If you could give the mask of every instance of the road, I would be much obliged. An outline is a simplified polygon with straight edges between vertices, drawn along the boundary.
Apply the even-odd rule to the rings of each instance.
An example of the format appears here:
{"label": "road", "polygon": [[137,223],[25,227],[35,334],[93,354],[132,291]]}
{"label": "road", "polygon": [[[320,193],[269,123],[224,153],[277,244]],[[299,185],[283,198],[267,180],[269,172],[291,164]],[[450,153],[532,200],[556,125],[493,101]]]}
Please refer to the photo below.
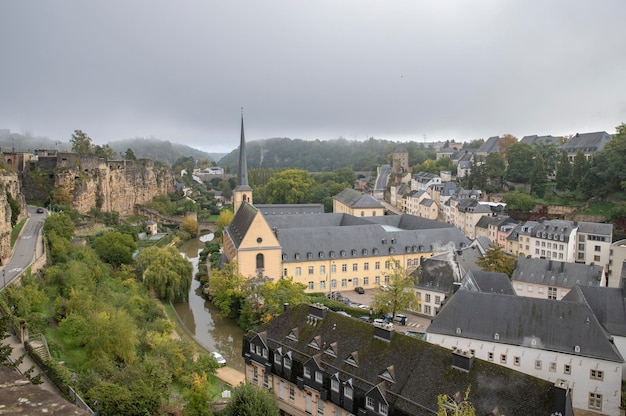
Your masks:
{"label": "road", "polygon": [[15,245],[11,258],[2,270],[2,276],[0,276],[0,287],[3,289],[22,271],[33,261],[38,250],[43,249],[37,244],[41,244],[38,235],[48,214],[44,209],[44,213],[37,213],[37,207],[29,206],[27,208],[30,215],[29,219],[26,223]]}

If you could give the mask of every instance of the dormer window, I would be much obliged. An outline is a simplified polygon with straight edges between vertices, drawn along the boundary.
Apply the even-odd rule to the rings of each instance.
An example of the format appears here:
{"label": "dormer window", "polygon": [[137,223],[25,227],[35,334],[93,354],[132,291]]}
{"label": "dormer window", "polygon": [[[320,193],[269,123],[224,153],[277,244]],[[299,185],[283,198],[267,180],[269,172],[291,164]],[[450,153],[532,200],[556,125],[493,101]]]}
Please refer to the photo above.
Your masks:
{"label": "dormer window", "polygon": [[283,253],[282,256],[282,260],[285,261],[289,258],[288,257],[286,253]]}
{"label": "dormer window", "polygon": [[332,379],[331,377],[331,390],[338,393],[339,392],[340,384],[339,379],[338,381],[337,375],[334,375]]}
{"label": "dormer window", "polygon": [[373,254],[376,255],[380,254],[379,253],[379,250],[376,248],[373,249]]}
{"label": "dormer window", "polygon": [[298,260],[300,259],[300,253],[295,253],[295,259]]}
{"label": "dormer window", "polygon": [[333,258],[335,257],[335,253],[334,251],[330,251],[329,254],[330,257]]}
{"label": "dormer window", "polygon": [[299,329],[295,328],[290,331],[290,332],[287,336],[287,338],[292,340],[297,341],[298,339],[298,330]]}
{"label": "dormer window", "polygon": [[313,253],[309,252],[307,252],[307,259],[312,259],[313,257]]}
{"label": "dormer window", "polygon": [[323,251],[320,251],[318,255],[319,255],[319,258],[324,258],[325,255]]}
{"label": "dormer window", "polygon": [[333,357],[336,357],[336,351],[337,343],[335,342],[333,343],[331,343],[324,351],[324,353]]}
{"label": "dormer window", "polygon": [[343,361],[346,362],[346,363],[355,367],[358,367],[358,352],[353,352]]}
{"label": "dormer window", "polygon": [[362,255],[368,255],[368,251],[367,249],[363,249],[362,251]]}
{"label": "dormer window", "polygon": [[320,348],[320,342],[321,338],[320,336],[316,336],[309,342],[308,346],[319,350]]}
{"label": "dormer window", "polygon": [[344,397],[348,399],[353,399],[353,388],[351,382],[351,380],[348,380],[344,385]]}
{"label": "dormer window", "polygon": [[346,255],[346,251],[344,250],[340,250],[340,255],[341,257],[345,257]]}
{"label": "dormer window", "polygon": [[283,365],[285,369],[291,369],[292,365],[292,359],[291,352],[288,352],[284,357]]}
{"label": "dormer window", "polygon": [[311,369],[307,367],[304,367],[303,370],[303,374],[305,378],[310,379],[311,377]]}
{"label": "dormer window", "polygon": [[357,254],[357,250],[353,249],[351,252],[352,257],[353,256],[356,256]]}
{"label": "dormer window", "polygon": [[499,332],[498,334],[497,331],[494,335],[494,340],[499,340],[500,338]]}

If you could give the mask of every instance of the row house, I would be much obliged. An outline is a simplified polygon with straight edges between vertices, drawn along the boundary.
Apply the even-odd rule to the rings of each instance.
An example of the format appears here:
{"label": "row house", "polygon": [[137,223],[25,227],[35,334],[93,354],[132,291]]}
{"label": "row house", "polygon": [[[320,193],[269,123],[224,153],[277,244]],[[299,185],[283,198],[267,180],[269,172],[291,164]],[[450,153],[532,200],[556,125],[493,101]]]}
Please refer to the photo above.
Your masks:
{"label": "row house", "polygon": [[492,210],[489,206],[481,204],[478,200],[470,198],[451,200],[450,209],[452,223],[460,229],[464,235],[471,239],[476,238],[475,232],[478,221],[484,216],[488,216],[492,214]]}
{"label": "row house", "polygon": [[538,221],[529,221],[517,227],[509,236],[507,240],[506,252],[518,256],[551,259],[566,262],[574,262],[588,264],[597,264],[608,269],[611,247],[613,224],[607,224],[558,220],[540,220]]}
{"label": "row house", "polygon": [[535,377],[566,386],[571,393],[573,408],[585,412],[616,416],[620,414],[622,377],[624,360],[620,352],[587,303],[541,299],[529,297],[472,291],[460,289],[446,304],[428,327],[426,337],[428,342],[453,350],[469,351],[471,356]]}
{"label": "row house", "polygon": [[572,162],[579,151],[583,153],[587,159],[590,159],[592,155],[598,152],[603,152],[605,144],[612,140],[612,136],[604,131],[599,132],[583,133],[581,134],[577,133],[566,142],[566,143],[559,147],[559,150],[566,152],[570,161]]}
{"label": "row house", "polygon": [[402,211],[408,214],[413,215],[419,216],[419,206],[422,200],[426,199],[430,199],[428,193],[424,191],[413,191],[406,195],[403,199],[403,206]]}
{"label": "row house", "polygon": [[443,183],[440,176],[429,172],[420,172],[411,176],[411,190],[415,191],[418,190],[426,191],[430,186]]}
{"label": "row house", "polygon": [[[471,386],[470,399],[479,415],[549,415],[555,412],[568,416],[572,415],[569,391],[561,385],[526,375],[512,369],[503,369],[494,363],[478,360],[461,351],[452,351],[400,333],[335,313],[320,305],[301,304],[292,307],[259,328],[244,334],[242,350],[246,381],[275,395],[282,415],[293,416],[317,415],[322,416],[430,416],[437,412],[439,395],[444,393],[462,398],[465,391]],[[447,404],[453,407],[456,402],[452,401]]]}
{"label": "row house", "polygon": [[626,270],[626,250],[626,239],[622,239],[612,243],[609,252],[609,266],[607,272],[608,287],[620,287],[621,277]]}
{"label": "row house", "polygon": [[547,299],[560,300],[575,286],[593,287],[606,286],[606,279],[604,268],[598,265],[590,265],[534,258],[519,257],[516,262],[515,269],[511,277],[511,281],[517,295]]}
{"label": "row house", "polygon": [[477,222],[475,232],[476,238],[481,237],[486,237],[495,245],[505,248],[507,239],[510,233],[515,229],[517,222],[509,216],[501,215],[495,215],[493,216],[484,216]]}

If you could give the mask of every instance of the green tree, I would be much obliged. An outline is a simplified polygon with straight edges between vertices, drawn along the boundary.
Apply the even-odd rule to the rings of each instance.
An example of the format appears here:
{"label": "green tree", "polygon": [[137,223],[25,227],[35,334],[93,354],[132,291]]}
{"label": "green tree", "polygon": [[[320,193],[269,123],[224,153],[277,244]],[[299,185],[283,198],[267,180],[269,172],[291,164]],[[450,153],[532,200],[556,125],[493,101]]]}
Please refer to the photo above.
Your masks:
{"label": "green tree", "polygon": [[131,148],[128,148],[125,153],[125,159],[130,160],[136,160],[137,158],[134,152]]}
{"label": "green tree", "polygon": [[564,149],[561,153],[557,167],[556,176],[556,188],[561,191],[571,190],[572,176],[572,167],[568,157],[567,153]]}
{"label": "green tree", "polygon": [[238,272],[236,263],[233,262],[226,265],[220,270],[216,270],[212,271],[209,283],[209,290],[212,297],[212,302],[219,310],[222,316],[228,317],[234,319],[238,318],[241,309],[241,305],[245,302],[246,296],[244,288],[246,278]]}
{"label": "green tree", "polygon": [[169,302],[178,301],[186,301],[191,283],[193,268],[190,262],[182,257],[178,252],[175,247],[171,246],[160,248],[152,246],[142,251],[137,258],[137,262],[142,273],[144,282],[149,289],[156,293],[159,298]]}
{"label": "green tree", "polygon": [[514,182],[523,183],[529,183],[532,173],[533,165],[532,167],[533,150],[531,146],[525,143],[518,142],[510,145],[507,152],[506,157],[508,164],[506,175],[506,179]]}
{"label": "green tree", "polygon": [[15,227],[21,211],[21,208],[19,202],[15,199],[13,197],[9,191],[6,191],[6,195],[7,201],[11,210],[11,220],[10,218],[11,227]]}
{"label": "green tree", "polygon": [[626,124],[623,123],[616,127],[616,134],[613,135],[612,140],[605,145],[603,154],[606,154],[607,163],[606,167],[607,173],[607,178],[610,178],[611,190],[626,190]]}
{"label": "green tree", "polygon": [[7,339],[10,334],[9,333],[10,317],[7,315],[0,315],[0,365],[8,367],[11,367],[12,363],[9,361],[13,348],[8,344],[4,344],[3,340]]}
{"label": "green tree", "polygon": [[574,185],[572,190],[577,192],[579,197],[583,197],[584,192],[584,188],[582,184],[582,180],[588,173],[590,168],[590,164],[586,157],[582,151],[578,151],[574,158],[572,169],[572,177],[574,180]]}
{"label": "green tree", "polygon": [[544,161],[540,154],[536,154],[533,160],[533,168],[531,178],[531,192],[535,194],[540,198],[544,197],[546,182],[547,184],[547,178]]}
{"label": "green tree", "polygon": [[310,194],[310,190],[313,186],[314,182],[308,171],[297,169],[287,169],[276,174],[270,179],[266,187],[266,192],[269,204],[293,204],[309,202]]}
{"label": "green tree", "polygon": [[505,160],[500,153],[494,153],[496,152],[487,154],[485,162],[486,175],[490,178],[499,180],[503,178],[506,170],[506,165]]}
{"label": "green tree", "polygon": [[504,196],[504,200],[507,204],[507,210],[512,211],[530,211],[534,207],[535,203],[534,198],[530,195],[517,191],[513,191],[505,194]]}
{"label": "green tree", "polygon": [[212,414],[210,410],[209,403],[211,398],[210,393],[210,384],[205,373],[199,375],[195,373],[193,375],[193,382],[189,390],[185,391],[183,396],[187,403],[184,410],[184,416],[208,416]]}
{"label": "green tree", "polygon": [[91,246],[102,260],[116,267],[118,267],[123,264],[131,264],[133,261],[133,254],[137,248],[137,244],[130,235],[119,232],[110,232],[96,238]]}
{"label": "green tree", "polygon": [[195,238],[198,234],[198,223],[197,218],[191,215],[188,215],[184,217],[184,218],[181,225],[182,230],[189,234],[191,237]]}
{"label": "green tree", "polygon": [[495,272],[499,272],[507,274],[510,278],[515,268],[515,257],[504,252],[501,246],[497,245],[492,245],[482,258],[478,260],[477,264],[482,267],[484,271]]}
{"label": "green tree", "polygon": [[103,159],[109,160],[114,158],[115,154],[114,150],[107,144],[105,144],[101,146],[97,144],[94,148],[94,153],[100,157],[101,158],[105,158]]}
{"label": "green tree", "polygon": [[43,229],[46,235],[56,234],[58,236],[67,240],[71,239],[74,233],[74,225],[69,215],[65,213],[58,214],[54,214],[48,217],[45,221]]}
{"label": "green tree", "polygon": [[278,416],[280,411],[277,400],[274,394],[269,390],[259,388],[249,383],[245,383],[235,388],[231,399],[224,411],[224,416]]}
{"label": "green tree", "polygon": [[307,298],[305,294],[306,286],[301,283],[293,282],[293,278],[283,278],[273,282],[269,281],[264,283],[260,290],[260,294],[263,299],[263,307],[265,315],[264,320],[267,321],[273,317],[280,314],[283,310],[284,304],[296,305],[305,302]]}
{"label": "green tree", "polygon": [[408,274],[407,270],[402,267],[397,260],[391,258],[387,261],[389,265],[389,290],[381,292],[373,298],[372,306],[375,310],[387,314],[391,314],[393,318],[397,313],[410,308],[415,309],[417,300],[414,293],[411,289],[414,283],[413,278]]}
{"label": "green tree", "polygon": [[82,155],[93,154],[95,153],[95,149],[92,143],[92,140],[87,134],[80,130],[75,130],[70,139],[71,147],[72,151]]}

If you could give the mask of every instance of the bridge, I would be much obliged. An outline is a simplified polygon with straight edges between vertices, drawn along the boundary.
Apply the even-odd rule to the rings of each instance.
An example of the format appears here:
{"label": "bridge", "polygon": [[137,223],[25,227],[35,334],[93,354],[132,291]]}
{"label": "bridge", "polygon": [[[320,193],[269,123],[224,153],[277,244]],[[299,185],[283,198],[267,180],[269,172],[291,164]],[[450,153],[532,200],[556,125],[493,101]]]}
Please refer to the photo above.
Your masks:
{"label": "bridge", "polygon": [[[143,216],[153,221],[168,225],[173,225],[180,226],[184,219],[184,217],[178,216],[169,216],[161,214],[156,210],[143,205],[136,204],[134,210],[135,214]],[[198,231],[206,231],[215,232],[217,227],[214,223],[202,222],[198,222]]]}

